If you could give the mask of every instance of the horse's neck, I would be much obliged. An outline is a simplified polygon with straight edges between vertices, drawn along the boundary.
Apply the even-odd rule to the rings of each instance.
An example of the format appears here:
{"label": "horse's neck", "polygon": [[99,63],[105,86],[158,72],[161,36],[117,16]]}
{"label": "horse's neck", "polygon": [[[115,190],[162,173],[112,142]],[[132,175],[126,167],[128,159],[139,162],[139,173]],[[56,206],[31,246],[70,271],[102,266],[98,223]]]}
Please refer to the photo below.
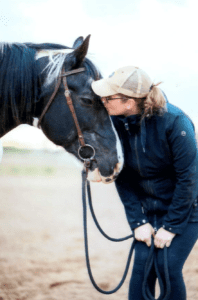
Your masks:
{"label": "horse's neck", "polygon": [[1,138],[12,130],[18,126],[19,125],[8,124],[10,125],[5,127],[7,128],[0,128],[0,138]]}

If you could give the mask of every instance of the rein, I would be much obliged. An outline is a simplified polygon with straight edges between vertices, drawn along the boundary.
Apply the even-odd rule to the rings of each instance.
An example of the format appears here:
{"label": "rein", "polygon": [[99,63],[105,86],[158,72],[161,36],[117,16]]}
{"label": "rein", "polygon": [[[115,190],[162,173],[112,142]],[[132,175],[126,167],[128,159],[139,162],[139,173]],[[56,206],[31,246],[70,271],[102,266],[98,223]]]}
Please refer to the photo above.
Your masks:
{"label": "rein", "polygon": [[[90,185],[87,179],[86,171],[84,169],[82,172],[82,190],[83,212],[84,238],[85,245],[86,263],[89,276],[92,283],[96,290],[103,294],[112,294],[119,290],[123,284],[126,278],[129,268],[131,260],[135,246],[136,240],[134,239],[131,246],[128,257],[125,269],[121,280],[117,287],[112,290],[108,291],[102,290],[96,283],[93,277],[91,269],[90,262],[88,244],[87,219],[87,206],[86,193],[87,191],[88,201],[91,213],[96,226],[102,235],[109,240],[116,242],[120,242],[128,239],[134,237],[133,234],[125,237],[117,239],[109,237],[102,229],[98,222],[93,208],[92,201]],[[142,286],[142,293],[145,300],[155,300],[151,293],[149,289],[148,282],[149,277],[151,269],[154,263],[155,270],[159,282],[160,290],[160,295],[157,300],[168,300],[171,292],[170,281],[168,269],[167,254],[167,249],[165,246],[163,250],[164,252],[164,262],[165,288],[158,268],[154,245],[154,241],[152,238],[152,243],[150,249],[147,261],[145,267],[144,276],[144,280]]]}

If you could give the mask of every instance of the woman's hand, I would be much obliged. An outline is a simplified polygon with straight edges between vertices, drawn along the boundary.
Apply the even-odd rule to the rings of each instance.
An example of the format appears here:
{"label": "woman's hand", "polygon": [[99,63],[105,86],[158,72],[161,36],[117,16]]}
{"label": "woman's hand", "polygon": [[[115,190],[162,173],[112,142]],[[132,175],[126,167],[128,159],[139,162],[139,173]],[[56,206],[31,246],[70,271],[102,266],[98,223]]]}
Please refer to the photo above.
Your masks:
{"label": "woman's hand", "polygon": [[164,248],[164,246],[169,247],[171,243],[173,238],[174,238],[176,234],[170,232],[161,227],[157,232],[154,237],[154,245],[158,248]]}
{"label": "woman's hand", "polygon": [[154,230],[152,226],[148,223],[145,224],[139,227],[134,230],[135,235],[135,239],[139,241],[145,242],[149,248],[151,245],[151,236],[154,235]]}

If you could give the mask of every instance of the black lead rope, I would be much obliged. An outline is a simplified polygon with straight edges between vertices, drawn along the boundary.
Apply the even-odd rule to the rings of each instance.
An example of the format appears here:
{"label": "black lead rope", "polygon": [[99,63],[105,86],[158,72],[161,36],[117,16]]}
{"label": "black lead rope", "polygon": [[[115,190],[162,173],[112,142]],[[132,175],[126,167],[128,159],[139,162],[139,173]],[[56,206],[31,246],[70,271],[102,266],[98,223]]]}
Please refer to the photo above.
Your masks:
{"label": "black lead rope", "polygon": [[88,201],[91,213],[96,226],[103,236],[109,240],[115,242],[121,242],[134,237],[134,235],[132,234],[123,238],[119,238],[119,239],[109,237],[102,229],[98,222],[93,208],[91,195],[90,184],[88,180],[87,182],[87,187]]}
{"label": "black lead rope", "polygon": [[[117,239],[109,237],[102,229],[97,220],[93,207],[92,203],[90,185],[87,179],[87,175],[86,170],[82,170],[82,190],[83,212],[84,234],[85,247],[86,263],[89,276],[91,281],[93,285],[100,293],[107,294],[112,294],[119,290],[123,284],[126,278],[129,268],[131,259],[135,245],[135,238],[133,241],[129,253],[125,270],[122,278],[120,282],[116,288],[109,291],[105,291],[100,288],[96,283],[93,277],[90,264],[88,245],[87,220],[87,211],[86,190],[87,187],[87,192],[89,205],[92,216],[95,223],[97,227],[101,234],[109,240],[116,242],[120,242],[128,239],[133,237],[133,235],[130,235],[123,238]],[[166,285],[166,293],[164,287],[157,264],[153,239],[152,240],[152,245],[151,245],[147,261],[145,267],[144,279],[142,289],[143,296],[145,300],[155,300],[150,291],[148,285],[148,280],[153,263],[155,268],[160,287],[160,297],[156,300],[168,300],[170,295],[171,288],[170,287],[170,282],[168,270],[167,257],[167,247],[164,248],[164,270]]]}
{"label": "black lead rope", "polygon": [[142,285],[142,294],[145,300],[155,300],[149,289],[148,282],[149,277],[153,263],[158,280],[160,289],[160,294],[157,300],[168,300],[170,296],[171,290],[170,280],[169,275],[168,269],[167,252],[167,247],[164,247],[164,273],[166,288],[164,286],[159,270],[157,262],[157,257],[156,252],[154,246],[154,241],[152,237],[152,242],[150,250],[145,267],[143,284]]}
{"label": "black lead rope", "polygon": [[[86,175],[86,171],[83,171],[82,174],[83,181],[82,188],[83,211],[84,234],[85,248],[86,261],[88,273],[91,281],[93,285],[100,293],[107,294],[112,294],[119,290],[123,284],[126,278],[130,264],[135,244],[135,239],[132,243],[132,244],[127,261],[126,267],[122,278],[120,282],[116,288],[112,290],[108,291],[105,291],[100,288],[96,283],[93,277],[91,269],[89,256],[88,243],[87,223],[87,214],[86,195],[86,188],[87,184]],[[108,237],[111,241],[113,239],[109,237]],[[104,233],[103,229],[102,231],[102,235]],[[101,229],[100,225],[99,227],[97,226],[99,228]],[[95,224],[98,224],[99,226],[98,222]],[[107,237],[106,233],[105,236],[106,237]]]}

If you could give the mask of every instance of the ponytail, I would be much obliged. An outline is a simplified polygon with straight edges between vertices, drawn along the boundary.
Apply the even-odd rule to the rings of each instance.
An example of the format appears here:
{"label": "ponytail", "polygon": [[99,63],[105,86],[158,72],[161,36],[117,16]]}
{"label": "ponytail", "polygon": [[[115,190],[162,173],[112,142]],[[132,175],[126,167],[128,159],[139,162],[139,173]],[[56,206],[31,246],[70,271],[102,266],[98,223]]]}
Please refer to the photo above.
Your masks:
{"label": "ponytail", "polygon": [[162,92],[158,87],[159,83],[160,84],[162,83],[160,82],[156,84],[152,84],[152,85],[148,94],[145,98],[138,99],[136,98],[138,105],[141,108],[142,112],[143,110],[142,119],[145,117],[150,117],[155,114],[159,114],[163,113],[165,105],[166,102]]}

